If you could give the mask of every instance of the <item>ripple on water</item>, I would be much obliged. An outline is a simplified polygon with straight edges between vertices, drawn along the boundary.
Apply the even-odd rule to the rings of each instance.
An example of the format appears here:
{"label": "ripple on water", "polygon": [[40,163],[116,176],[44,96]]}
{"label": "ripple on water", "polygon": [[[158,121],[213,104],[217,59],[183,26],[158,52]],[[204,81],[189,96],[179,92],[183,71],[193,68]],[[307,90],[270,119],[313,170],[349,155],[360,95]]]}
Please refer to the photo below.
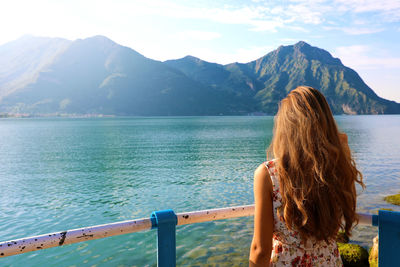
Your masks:
{"label": "ripple on water", "polygon": [[[271,139],[273,117],[165,117],[161,118],[43,119],[18,120],[14,119],[0,120],[0,180],[3,191],[0,195],[0,211],[3,218],[0,222],[0,240],[7,240],[40,234],[130,219],[149,217],[152,211],[170,208],[180,212],[253,203],[253,173],[259,164],[265,160],[265,150]],[[381,208],[390,208],[400,211],[399,207],[384,202],[383,197],[400,191],[400,116],[339,116],[335,117],[341,130],[348,134],[350,147],[363,174],[367,187],[358,197],[358,211],[372,213]],[[2,259],[1,266],[156,266],[156,230],[119,236],[35,252]],[[183,226],[177,227],[177,265],[204,266],[227,265],[246,266],[253,229],[253,218],[241,218]],[[377,227],[358,226],[354,229],[352,241],[370,247],[372,238],[377,234]]]}

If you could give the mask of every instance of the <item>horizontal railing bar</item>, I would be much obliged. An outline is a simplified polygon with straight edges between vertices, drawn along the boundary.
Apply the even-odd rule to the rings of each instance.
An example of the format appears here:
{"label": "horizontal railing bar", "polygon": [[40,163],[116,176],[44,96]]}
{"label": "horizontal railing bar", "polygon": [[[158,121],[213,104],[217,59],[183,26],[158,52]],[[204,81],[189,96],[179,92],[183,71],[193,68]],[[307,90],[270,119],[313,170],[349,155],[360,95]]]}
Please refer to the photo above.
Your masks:
{"label": "horizontal railing bar", "polygon": [[181,225],[197,223],[211,221],[233,218],[250,216],[254,216],[254,205],[245,205],[243,206],[239,206],[222,208],[205,210],[189,212],[179,213],[177,215],[178,220],[177,225]]}
{"label": "horizontal railing bar", "polygon": [[[8,241],[0,242],[0,257],[5,257],[43,249],[70,244],[112,236],[125,234],[148,230],[152,229],[152,224],[150,218],[143,219],[131,220],[94,226],[47,234]],[[254,215],[254,205],[239,206],[204,210],[180,213],[176,214],[177,218],[177,225],[182,225],[234,218],[252,216]],[[372,215],[368,214],[359,213],[359,225],[372,225]]]}
{"label": "horizontal railing bar", "polygon": [[[230,207],[213,209],[181,213],[177,213],[178,221],[177,225],[181,225],[197,223],[211,221],[227,219],[232,218],[252,216],[254,215],[254,204],[252,205],[247,205]],[[359,220],[358,225],[372,225],[372,215],[363,213],[357,213]]]}
{"label": "horizontal railing bar", "polygon": [[112,236],[143,231],[151,229],[152,225],[150,218],[143,219],[131,220],[94,226],[47,234],[30,237],[8,241],[0,243],[0,257],[5,257],[43,249],[55,247],[70,244]]}
{"label": "horizontal railing bar", "polygon": [[358,225],[367,225],[371,226],[373,221],[373,215],[364,213],[357,213],[358,217],[359,220]]}

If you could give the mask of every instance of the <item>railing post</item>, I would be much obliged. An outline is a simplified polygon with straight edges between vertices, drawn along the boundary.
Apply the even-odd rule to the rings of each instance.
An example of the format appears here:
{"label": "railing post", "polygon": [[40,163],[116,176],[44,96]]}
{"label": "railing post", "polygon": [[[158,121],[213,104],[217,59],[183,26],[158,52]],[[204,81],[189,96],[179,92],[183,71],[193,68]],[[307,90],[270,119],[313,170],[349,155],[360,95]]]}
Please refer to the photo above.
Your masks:
{"label": "railing post", "polygon": [[383,210],[379,210],[379,254],[378,259],[379,263],[379,267],[395,266],[399,266],[400,258],[399,260],[400,244],[400,212],[396,212]]}
{"label": "railing post", "polygon": [[173,210],[169,209],[169,210],[156,211],[151,214],[152,228],[157,227],[157,243],[158,247],[157,256],[157,263],[158,267],[176,267],[176,231],[177,217]]}

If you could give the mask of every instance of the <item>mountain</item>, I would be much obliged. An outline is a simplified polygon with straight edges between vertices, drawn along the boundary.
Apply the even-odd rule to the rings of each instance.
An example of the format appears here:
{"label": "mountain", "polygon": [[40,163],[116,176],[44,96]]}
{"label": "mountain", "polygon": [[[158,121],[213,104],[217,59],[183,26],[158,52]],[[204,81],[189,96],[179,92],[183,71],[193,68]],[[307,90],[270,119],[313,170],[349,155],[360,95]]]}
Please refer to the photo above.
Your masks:
{"label": "mountain", "polygon": [[340,60],[331,56],[327,51],[311,46],[304,42],[300,42],[292,46],[281,46],[276,50],[257,60],[246,64],[257,76],[257,80],[263,82],[264,88],[256,93],[255,98],[261,102],[262,109],[268,111],[271,107],[271,103],[275,103],[299,84],[303,84],[317,88],[325,95],[334,113],[363,114],[400,113],[400,104],[380,98],[363,81],[355,71],[343,65]]}
{"label": "mountain", "polygon": [[[80,114],[95,113],[123,115],[197,115],[230,114],[237,111],[237,105],[231,105],[241,100],[233,95],[223,94],[208,87],[194,81],[180,71],[161,62],[149,59],[127,47],[121,46],[103,36],[97,36],[72,42],[66,46],[60,43],[57,51],[63,51],[49,58],[40,70],[35,72],[35,76],[29,84],[20,83],[11,91],[5,86],[0,88],[4,95],[0,103],[0,111],[11,113],[76,113]],[[54,48],[50,45],[39,49],[44,54]],[[27,40],[16,40],[15,47],[21,47],[20,43]]]}
{"label": "mountain", "polygon": [[[164,62],[182,71],[187,75],[197,81],[224,90],[235,92],[239,95],[250,97],[255,101],[255,110],[273,115],[277,110],[279,101],[287,95],[289,91],[300,85],[308,85],[320,90],[326,97],[332,109],[335,114],[383,114],[400,113],[400,104],[381,98],[375,94],[371,88],[367,86],[355,71],[343,65],[339,59],[333,57],[326,51],[301,41],[293,45],[283,46],[254,61],[245,64],[235,63],[224,65],[213,64],[191,57]],[[220,74],[217,79],[208,74],[212,70]]]}
{"label": "mountain", "polygon": [[257,112],[272,114],[276,112],[279,101],[298,85],[308,85],[322,90],[335,114],[375,114],[400,113],[400,104],[380,98],[366,85],[355,71],[344,66],[339,59],[333,58],[327,51],[311,46],[304,42],[289,46],[283,46],[254,61],[245,64],[235,63],[224,65],[209,62],[190,56],[179,59],[162,62],[147,58],[132,49],[122,46],[103,36],[99,36],[71,41],[58,38],[45,38],[26,36],[19,39],[0,46],[0,112],[15,113],[44,114],[64,113],[69,114],[103,114],[126,115],[235,115]]}
{"label": "mountain", "polygon": [[16,90],[29,84],[35,81],[41,70],[47,67],[54,59],[57,55],[61,54],[70,43],[70,41],[59,38],[34,37],[26,35],[16,41],[7,43],[1,46],[0,47],[0,100],[4,97],[11,94]]}

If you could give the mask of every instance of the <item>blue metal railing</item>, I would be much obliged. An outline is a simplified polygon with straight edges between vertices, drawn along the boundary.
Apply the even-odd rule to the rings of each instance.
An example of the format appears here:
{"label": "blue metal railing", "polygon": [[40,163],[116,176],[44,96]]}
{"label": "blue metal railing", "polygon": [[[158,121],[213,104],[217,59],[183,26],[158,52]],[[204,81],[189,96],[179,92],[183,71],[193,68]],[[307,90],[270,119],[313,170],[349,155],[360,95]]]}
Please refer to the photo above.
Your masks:
{"label": "blue metal railing", "polygon": [[400,252],[400,212],[396,212],[383,210],[379,210],[379,214],[373,223],[373,225],[379,227],[379,253],[378,258],[380,267],[393,266],[400,266],[400,262],[399,255],[396,254]]}
{"label": "blue metal railing", "polygon": [[153,212],[151,216],[152,224],[152,228],[157,228],[157,265],[160,266],[176,266],[176,233],[177,217],[173,210],[169,210],[157,211]]}
{"label": "blue metal railing", "polygon": [[[158,250],[157,255],[157,263],[159,267],[167,267],[176,266],[176,226],[180,225],[240,217],[250,216],[254,214],[254,205],[249,205],[245,206],[231,207],[175,214],[173,210],[156,211],[152,213],[150,218],[126,221],[71,230],[3,242],[0,243],[0,257],[5,257],[37,250],[101,238],[153,229],[157,228],[157,246]],[[400,261],[397,254],[400,250],[400,212],[380,210],[378,215],[362,214],[358,214],[360,219],[359,224],[366,225],[379,226],[379,267],[400,266]]]}

